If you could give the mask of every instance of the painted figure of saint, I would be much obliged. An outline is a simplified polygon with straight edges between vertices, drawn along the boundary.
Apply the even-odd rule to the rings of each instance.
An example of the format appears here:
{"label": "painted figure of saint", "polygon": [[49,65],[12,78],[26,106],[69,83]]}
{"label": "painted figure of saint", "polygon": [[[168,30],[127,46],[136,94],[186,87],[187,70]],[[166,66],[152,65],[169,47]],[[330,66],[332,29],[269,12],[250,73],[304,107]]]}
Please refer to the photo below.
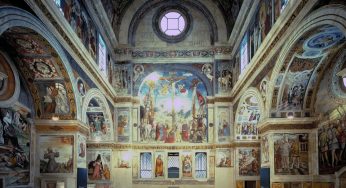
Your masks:
{"label": "painted figure of saint", "polygon": [[98,116],[95,116],[94,123],[96,133],[97,131],[101,131],[101,121]]}
{"label": "painted figure of saint", "polygon": [[225,158],[221,158],[221,159],[218,165],[216,166],[220,167],[224,167],[225,165]]}
{"label": "painted figure of saint", "polygon": [[84,158],[86,153],[85,150],[85,144],[84,143],[80,143],[80,148],[79,157]]}
{"label": "painted figure of saint", "polygon": [[57,104],[55,99],[58,94],[58,90],[54,85],[46,88],[46,96],[44,96],[44,111],[47,113],[55,113],[56,106]]}
{"label": "painted figure of saint", "polygon": [[98,180],[102,178],[103,165],[101,160],[101,156],[99,153],[96,159],[93,163],[92,165],[93,167],[93,171],[92,178],[90,179],[97,180]]}
{"label": "painted figure of saint", "polygon": [[225,119],[223,122],[223,136],[230,136],[230,127],[227,121]]}
{"label": "painted figure of saint", "polygon": [[81,96],[85,96],[85,88],[83,82],[80,82],[78,85],[78,89]]}
{"label": "painted figure of saint", "polygon": [[284,141],[280,144],[281,150],[282,166],[283,170],[287,170],[288,172],[289,168],[289,158],[291,150],[291,144],[288,139],[287,136]]}
{"label": "painted figure of saint", "polygon": [[192,175],[192,166],[191,157],[188,155],[186,155],[183,160],[183,175],[187,177],[191,177]]}
{"label": "painted figure of saint", "polygon": [[110,179],[110,171],[108,165],[105,164],[104,169],[103,176],[104,174],[105,179],[108,180]]}
{"label": "painted figure of saint", "polygon": [[49,173],[57,173],[58,171],[58,165],[56,161],[55,162],[55,158],[59,157],[59,152],[54,152],[51,147],[47,148],[47,152],[44,155],[44,159],[48,159],[48,162],[46,168],[46,172]]}
{"label": "painted figure of saint", "polygon": [[163,176],[163,162],[161,158],[161,157],[160,153],[156,159],[155,173],[155,177]]}
{"label": "painted figure of saint", "polygon": [[227,167],[231,167],[232,165],[231,159],[228,157],[226,157],[225,166]]}

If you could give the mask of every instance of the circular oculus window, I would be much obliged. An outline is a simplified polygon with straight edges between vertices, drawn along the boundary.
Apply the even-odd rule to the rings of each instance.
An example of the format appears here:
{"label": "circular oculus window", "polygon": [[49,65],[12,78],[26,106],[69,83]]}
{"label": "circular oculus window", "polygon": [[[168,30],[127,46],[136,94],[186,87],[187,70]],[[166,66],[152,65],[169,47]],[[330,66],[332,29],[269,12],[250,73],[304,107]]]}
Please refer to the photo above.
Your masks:
{"label": "circular oculus window", "polygon": [[185,39],[187,35],[190,30],[191,21],[191,17],[184,8],[179,6],[174,6],[176,7],[168,7],[158,10],[155,14],[153,18],[153,27],[155,32],[158,36],[161,39],[167,42],[173,43],[175,42],[179,42]]}
{"label": "circular oculus window", "polygon": [[186,22],[184,18],[179,12],[175,11],[169,11],[161,17],[160,22],[160,28],[161,32],[162,32],[168,36],[177,36],[181,34],[184,30],[186,25]]}

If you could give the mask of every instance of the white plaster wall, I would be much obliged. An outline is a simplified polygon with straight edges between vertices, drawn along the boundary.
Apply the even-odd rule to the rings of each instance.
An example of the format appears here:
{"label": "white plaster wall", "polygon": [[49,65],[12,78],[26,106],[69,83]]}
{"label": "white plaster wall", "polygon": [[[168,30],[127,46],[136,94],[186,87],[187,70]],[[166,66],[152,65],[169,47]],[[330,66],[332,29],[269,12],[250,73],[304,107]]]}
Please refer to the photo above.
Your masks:
{"label": "white plaster wall", "polygon": [[234,177],[235,169],[233,168],[215,168],[215,186],[216,188],[233,187],[234,184],[235,186],[235,175]]}
{"label": "white plaster wall", "polygon": [[[227,43],[228,40],[227,35],[227,31],[225,21],[223,16],[220,10],[217,6],[213,1],[205,0],[200,0],[200,3],[204,4],[205,7],[209,10],[213,17],[218,29],[217,28],[218,36],[218,41],[214,42],[221,43]],[[130,5],[125,13],[122,21],[121,24],[119,32],[119,44],[122,45],[128,44],[128,29],[131,22],[131,20],[135,13],[144,3],[148,1],[149,0],[136,0]],[[150,21],[150,25],[151,27],[151,23]]]}
{"label": "white plaster wall", "polygon": [[113,186],[111,187],[122,188],[127,188],[131,187],[132,183],[132,168],[113,168],[112,179],[114,180],[113,182]]}

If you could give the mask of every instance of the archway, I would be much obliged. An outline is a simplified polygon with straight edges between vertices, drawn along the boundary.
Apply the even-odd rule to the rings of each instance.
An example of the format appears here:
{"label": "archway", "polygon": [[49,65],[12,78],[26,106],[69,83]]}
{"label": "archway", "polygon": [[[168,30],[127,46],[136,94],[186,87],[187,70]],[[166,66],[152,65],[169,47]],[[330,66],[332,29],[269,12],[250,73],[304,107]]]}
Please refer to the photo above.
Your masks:
{"label": "archway", "polygon": [[75,80],[67,58],[64,51],[58,42],[38,19],[26,11],[12,7],[0,7],[0,17],[6,17],[7,22],[2,22],[0,26],[0,33],[1,39],[5,44],[4,48],[10,49],[9,54],[14,60],[19,68],[19,70],[23,76],[34,99],[35,114],[36,118],[45,119],[50,119],[56,115],[60,119],[76,119],[77,113],[75,98],[75,94],[77,90],[74,84]]}
{"label": "archway", "polygon": [[[273,117],[287,116],[291,112],[300,117],[312,116],[314,112],[314,98],[319,81],[325,67],[329,62],[331,57],[340,47],[345,40],[345,25],[340,23],[346,23],[346,15],[343,7],[331,6],[327,6],[314,12],[299,25],[296,32],[289,37],[288,41],[281,51],[270,80],[269,89],[269,98],[273,99],[267,101],[266,106],[268,110],[267,115]],[[343,12],[336,17],[334,11]]]}
{"label": "archway", "polygon": [[236,141],[237,140],[254,140],[258,139],[258,135],[257,124],[260,120],[262,115],[264,112],[264,108],[262,97],[259,91],[255,88],[249,88],[244,94],[240,100],[239,101],[238,107],[236,112],[235,121],[235,130],[234,128],[235,134],[234,133]]}
{"label": "archway", "polygon": [[82,112],[82,121],[88,125],[89,125],[89,136],[88,141],[97,142],[101,142],[99,141],[106,142],[114,140],[113,133],[114,132],[113,127],[113,121],[112,114],[109,108],[107,100],[104,96],[100,90],[94,88],[89,90],[85,96],[82,107],[83,111]]}
{"label": "archway", "polygon": [[0,167],[0,171],[4,173],[6,186],[29,186],[33,184],[34,180],[34,176],[37,171],[38,165],[33,170],[34,159],[41,157],[37,153],[33,151],[36,139],[32,138],[34,122],[33,119],[49,119],[56,118],[70,120],[76,119],[77,110],[75,105],[74,84],[74,79],[71,68],[64,51],[58,42],[55,38],[38,18],[24,10],[8,6],[2,6],[0,9],[0,16],[3,20],[0,24],[1,58],[0,79],[1,84],[0,88],[0,112],[1,135],[3,139],[0,138],[1,144],[1,162],[7,164]]}

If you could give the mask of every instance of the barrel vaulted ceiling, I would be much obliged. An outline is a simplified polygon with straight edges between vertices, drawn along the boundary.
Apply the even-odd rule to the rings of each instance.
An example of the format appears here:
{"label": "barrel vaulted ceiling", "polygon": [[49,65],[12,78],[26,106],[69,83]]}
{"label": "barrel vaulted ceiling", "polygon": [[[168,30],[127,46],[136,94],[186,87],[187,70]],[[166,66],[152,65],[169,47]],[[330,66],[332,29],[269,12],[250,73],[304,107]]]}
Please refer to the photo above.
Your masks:
{"label": "barrel vaulted ceiling", "polygon": [[[120,26],[122,22],[123,19],[132,19],[130,18],[124,18],[125,13],[134,2],[134,0],[101,0],[103,6],[114,31],[115,34],[118,38],[119,34]],[[238,15],[240,9],[243,2],[243,0],[209,0],[216,4],[223,16],[226,23],[225,23],[227,27],[227,37],[231,34],[233,27]],[[199,2],[204,4],[206,0],[198,0],[201,1]],[[183,0],[186,1],[190,1],[188,0]],[[215,18],[213,19],[217,19],[219,18]]]}

